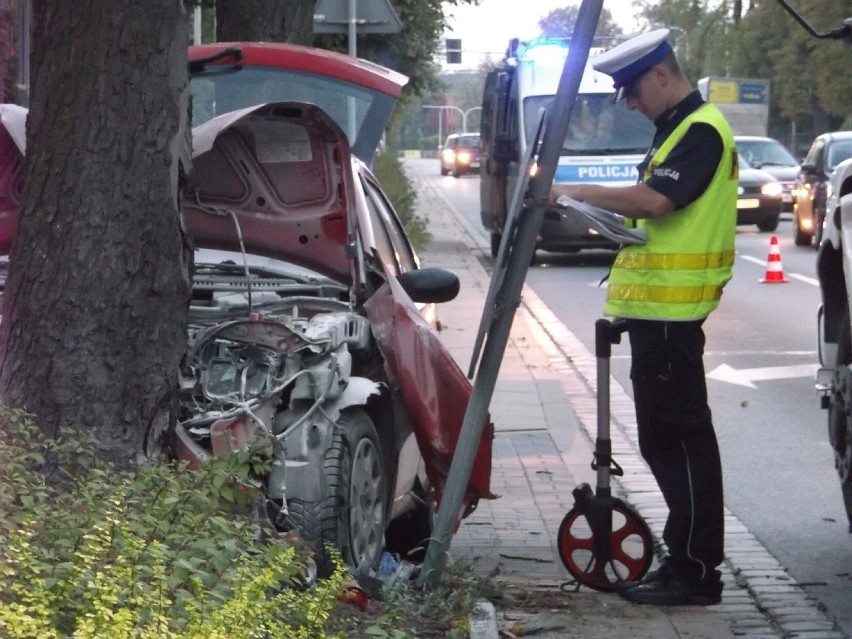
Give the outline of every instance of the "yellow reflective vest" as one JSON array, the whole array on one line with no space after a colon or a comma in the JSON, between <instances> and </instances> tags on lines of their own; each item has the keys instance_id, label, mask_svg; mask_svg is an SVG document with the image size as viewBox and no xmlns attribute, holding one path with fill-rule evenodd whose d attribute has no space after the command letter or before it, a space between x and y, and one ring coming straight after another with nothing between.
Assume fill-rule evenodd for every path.
<instances>
[{"instance_id":1,"label":"yellow reflective vest","mask_svg":"<svg viewBox=\"0 0 852 639\"><path fill-rule=\"evenodd\" d=\"M684 208L659 218L638 220L637 227L647 229L647 244L623 247L617 256L610 274L604 314L617 317L659 320L692 320L704 318L718 306L724 286L731 277L734 258L738 180L738 161L731 130L721 113L711 104L704 104L682 121L657 150L642 177L646 182L694 122L703 122L711 125L720 133L723 143L722 158L709 186L699 198Z\"/></svg>"}]
</instances>

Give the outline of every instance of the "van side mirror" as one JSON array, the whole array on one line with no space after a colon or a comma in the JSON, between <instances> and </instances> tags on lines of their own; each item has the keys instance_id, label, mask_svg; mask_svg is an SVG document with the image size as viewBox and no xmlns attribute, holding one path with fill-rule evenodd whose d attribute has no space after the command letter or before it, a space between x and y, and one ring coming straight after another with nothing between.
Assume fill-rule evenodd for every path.
<instances>
[{"instance_id":1,"label":"van side mirror","mask_svg":"<svg viewBox=\"0 0 852 639\"><path fill-rule=\"evenodd\" d=\"M809 164L802 164L800 167L801 172L805 174L814 174L818 173L818 168L813 164L807 163Z\"/></svg>"}]
</instances>

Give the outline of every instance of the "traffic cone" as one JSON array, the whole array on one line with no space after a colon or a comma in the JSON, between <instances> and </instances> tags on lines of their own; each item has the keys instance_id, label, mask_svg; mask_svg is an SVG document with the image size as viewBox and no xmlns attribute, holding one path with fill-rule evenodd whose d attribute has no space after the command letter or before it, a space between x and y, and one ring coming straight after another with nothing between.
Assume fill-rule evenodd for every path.
<instances>
[{"instance_id":1,"label":"traffic cone","mask_svg":"<svg viewBox=\"0 0 852 639\"><path fill-rule=\"evenodd\" d=\"M786 283L789 281L784 275L777 236L772 235L770 239L770 246L765 277L760 280L761 283Z\"/></svg>"}]
</instances>

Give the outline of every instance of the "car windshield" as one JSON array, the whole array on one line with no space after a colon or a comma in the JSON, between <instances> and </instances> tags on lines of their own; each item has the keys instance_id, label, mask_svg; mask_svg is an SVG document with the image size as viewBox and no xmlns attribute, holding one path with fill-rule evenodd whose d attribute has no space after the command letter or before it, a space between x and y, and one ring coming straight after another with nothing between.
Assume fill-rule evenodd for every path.
<instances>
[{"instance_id":1,"label":"car windshield","mask_svg":"<svg viewBox=\"0 0 852 639\"><path fill-rule=\"evenodd\" d=\"M464 148L478 148L479 144L479 136L464 136L459 138L458 146Z\"/></svg>"},{"instance_id":2,"label":"car windshield","mask_svg":"<svg viewBox=\"0 0 852 639\"><path fill-rule=\"evenodd\" d=\"M852 139L849 140L835 141L828 147L827 158L827 165L829 171L833 170L840 163L847 159L852 158Z\"/></svg>"},{"instance_id":3,"label":"car windshield","mask_svg":"<svg viewBox=\"0 0 852 639\"><path fill-rule=\"evenodd\" d=\"M759 166L769 165L778 166L797 166L798 162L790 152L779 142L772 140L737 140L736 144L739 154L747 159L752 165Z\"/></svg>"},{"instance_id":4,"label":"car windshield","mask_svg":"<svg viewBox=\"0 0 852 639\"><path fill-rule=\"evenodd\" d=\"M356 156L367 162L371 159L396 102L394 98L358 85L297 70L258 66L212 66L191 78L193 127L221 114L257 104L282 101L305 102L319 106L330 115L346 134Z\"/></svg>"},{"instance_id":5,"label":"car windshield","mask_svg":"<svg viewBox=\"0 0 852 639\"><path fill-rule=\"evenodd\" d=\"M563 147L563 154L586 154L645 153L653 139L654 127L646 117L637 112L629 110L625 101L613 102L612 94L583 94L578 96L570 118L569 127ZM527 140L531 141L538 123L538 113L541 108L550 108L555 96L532 96L524 99L524 115Z\"/></svg>"}]
</instances>

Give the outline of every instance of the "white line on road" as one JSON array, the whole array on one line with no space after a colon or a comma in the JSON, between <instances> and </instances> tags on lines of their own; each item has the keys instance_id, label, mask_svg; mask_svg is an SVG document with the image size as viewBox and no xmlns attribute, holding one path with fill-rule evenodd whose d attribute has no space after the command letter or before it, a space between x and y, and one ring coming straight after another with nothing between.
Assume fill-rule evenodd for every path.
<instances>
[{"instance_id":1,"label":"white line on road","mask_svg":"<svg viewBox=\"0 0 852 639\"><path fill-rule=\"evenodd\" d=\"M796 279L812 286L818 286L819 284L817 279L796 273L784 273L790 278ZM736 255L741 259L765 267L767 263L766 261L748 255L738 254Z\"/></svg>"}]
</instances>

